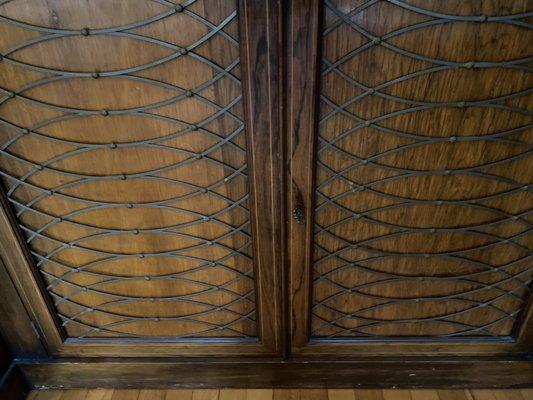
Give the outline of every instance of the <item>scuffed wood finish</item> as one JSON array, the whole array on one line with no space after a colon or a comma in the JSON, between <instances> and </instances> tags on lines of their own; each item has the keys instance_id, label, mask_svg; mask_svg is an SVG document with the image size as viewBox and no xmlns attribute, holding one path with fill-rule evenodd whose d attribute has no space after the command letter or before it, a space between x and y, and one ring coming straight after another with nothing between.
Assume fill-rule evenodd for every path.
<instances>
[{"instance_id":1,"label":"scuffed wood finish","mask_svg":"<svg viewBox=\"0 0 533 400\"><path fill-rule=\"evenodd\" d=\"M305 360L285 362L205 360L194 362L169 360L165 362L158 360L97 360L89 361L77 360L55 361L42 363L22 362L19 367L30 383L36 387L59 388L92 388L96 387L123 388L155 388L174 387L249 388L357 388L492 388L520 388L533 386L533 361L497 360L488 358L474 359L445 359L413 360L405 357L403 360L375 360L361 359L353 361L333 362Z\"/></svg>"},{"instance_id":2,"label":"scuffed wood finish","mask_svg":"<svg viewBox=\"0 0 533 400\"><path fill-rule=\"evenodd\" d=\"M530 283L532 278L531 191L531 116L530 101L531 73L527 71L531 28L497 19L501 16L518 19L530 7L527 2L434 2L430 1L388 2L340 0L324 2L320 31L322 54L304 47L291 54L290 65L313 62L313 57L320 57L320 103L315 107L312 94L307 93L300 114L292 113L302 102L300 97L314 81L297 82L288 100L290 134L299 140L288 144L292 164L303 169L289 171L293 186L287 196L293 206L297 197L305 209L304 224L291 223L291 270L293 350L306 355L418 353L477 354L525 353L530 347ZM312 46L312 24L297 20L305 11L297 10L288 34ZM314 132L307 117L302 130L299 115L318 114L319 121ZM308 186L313 164L317 171L313 189ZM313 255L309 255L309 240L314 241ZM308 290L307 279L312 279L312 291ZM313 157L313 138L318 143ZM307 319L311 307L312 321Z\"/></svg>"},{"instance_id":3,"label":"scuffed wood finish","mask_svg":"<svg viewBox=\"0 0 533 400\"><path fill-rule=\"evenodd\" d=\"M201 0L177 5L138 0L111 6L113 2L55 1L30 4L24 0L18 0L0 5L0 50L4 58L0 61L0 171L5 189L1 218L2 255L9 272L54 355L243 354L275 354L280 349L281 289L281 224L275 216L281 213L280 169L278 53L278 3L239 5L234 1ZM12 227L19 224L23 235Z\"/></svg>"}]
</instances>

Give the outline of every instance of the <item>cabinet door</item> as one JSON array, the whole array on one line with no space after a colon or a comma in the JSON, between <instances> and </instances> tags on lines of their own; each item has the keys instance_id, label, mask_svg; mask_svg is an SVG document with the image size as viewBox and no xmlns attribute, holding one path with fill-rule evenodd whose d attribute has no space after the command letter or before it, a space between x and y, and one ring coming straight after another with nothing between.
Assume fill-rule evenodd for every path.
<instances>
[{"instance_id":1,"label":"cabinet door","mask_svg":"<svg viewBox=\"0 0 533 400\"><path fill-rule=\"evenodd\" d=\"M292 213L289 232L291 309L290 328L293 353L313 355L418 354L516 354L531 351L533 323L530 317L533 235L532 156L532 54L531 3L527 1L433 1L429 0L385 1L328 0L324 2L293 2L288 33L288 151L289 155L288 208Z\"/></svg>"},{"instance_id":2,"label":"cabinet door","mask_svg":"<svg viewBox=\"0 0 533 400\"><path fill-rule=\"evenodd\" d=\"M0 1L0 171L3 189L0 228L1 256L50 352L55 355L128 356L178 356L277 355L280 350L281 291L280 276L280 220L271 216L280 214L279 119L277 2L188 0L180 4L166 0L96 1L74 0Z\"/></svg>"}]
</instances>

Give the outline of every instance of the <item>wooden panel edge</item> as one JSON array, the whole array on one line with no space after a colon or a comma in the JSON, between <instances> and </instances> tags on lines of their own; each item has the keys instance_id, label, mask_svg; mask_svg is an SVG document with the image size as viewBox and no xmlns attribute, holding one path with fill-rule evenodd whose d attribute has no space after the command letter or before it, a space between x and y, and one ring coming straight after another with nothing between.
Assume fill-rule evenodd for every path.
<instances>
[{"instance_id":1,"label":"wooden panel edge","mask_svg":"<svg viewBox=\"0 0 533 400\"><path fill-rule=\"evenodd\" d=\"M283 351L283 264L282 177L282 156L283 152L281 106L281 67L280 46L282 9L280 0L254 1L239 0L239 6L242 78L247 146L248 152L250 205L256 287L256 303L258 307L260 340L270 351L279 354Z\"/></svg>"},{"instance_id":2,"label":"wooden panel edge","mask_svg":"<svg viewBox=\"0 0 533 400\"><path fill-rule=\"evenodd\" d=\"M311 292L311 278L310 264L313 241L314 207L313 185L315 170L314 161L317 121L316 107L319 81L319 50L318 39L320 19L320 2L316 0L310 2L297 0L289 3L290 7L288 12L286 41L287 55L286 81L287 89L286 102L287 150L286 207L290 215L286 216L288 254L290 258L289 289L290 309L291 348L303 346L309 341Z\"/></svg>"},{"instance_id":3,"label":"wooden panel edge","mask_svg":"<svg viewBox=\"0 0 533 400\"><path fill-rule=\"evenodd\" d=\"M486 339L480 340L474 337L470 339L453 341L444 340L440 341L435 340L423 342L390 339L381 341L361 340L338 341L328 340L313 340L301 347L292 349L295 356L304 357L326 357L333 358L374 356L379 357L388 357L404 355L411 357L431 357L436 355L447 356L476 357L474 356L487 357L492 356L496 357L513 356L517 357L529 355L522 346L513 339L491 340Z\"/></svg>"},{"instance_id":4,"label":"wooden panel edge","mask_svg":"<svg viewBox=\"0 0 533 400\"><path fill-rule=\"evenodd\" d=\"M177 387L228 388L232 387L247 388L323 388L507 388L533 387L533 361L525 359L500 359L488 358L466 359L411 359L394 360L328 361L227 361L198 361L194 362L150 360L90 360L78 359L59 361L19 361L19 367L30 384L36 388L92 388L96 387L131 388L162 388Z\"/></svg>"},{"instance_id":5,"label":"wooden panel edge","mask_svg":"<svg viewBox=\"0 0 533 400\"><path fill-rule=\"evenodd\" d=\"M234 356L247 357L274 357L278 354L260 343L245 343L204 342L198 341L194 342L158 341L157 338L151 341L131 341L119 339L111 341L101 342L78 340L80 341L67 341L54 355L58 357L152 357L157 356L162 358L183 357L207 357L218 358Z\"/></svg>"}]
</instances>

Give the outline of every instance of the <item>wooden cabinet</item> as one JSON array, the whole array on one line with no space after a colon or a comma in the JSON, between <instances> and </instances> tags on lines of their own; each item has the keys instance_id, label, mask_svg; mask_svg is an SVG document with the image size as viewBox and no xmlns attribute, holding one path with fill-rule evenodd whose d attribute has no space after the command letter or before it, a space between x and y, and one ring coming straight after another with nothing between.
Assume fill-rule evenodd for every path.
<instances>
[{"instance_id":1,"label":"wooden cabinet","mask_svg":"<svg viewBox=\"0 0 533 400\"><path fill-rule=\"evenodd\" d=\"M182 2L136 0L127 2L14 0L0 2L0 169L3 187L0 241L1 258L40 341L53 357L328 357L360 357L461 355L522 356L531 352L532 210L531 4L526 1L338 0L286 1L202 0Z\"/></svg>"},{"instance_id":2,"label":"wooden cabinet","mask_svg":"<svg viewBox=\"0 0 533 400\"><path fill-rule=\"evenodd\" d=\"M292 348L295 353L308 355L443 354L512 354L525 352L532 346L531 325L527 312L532 278L531 193L531 111L530 26L522 20L528 13L528 2L414 1L362 2L340 0L314 4L312 8L293 7L290 40L288 113L289 207L302 215L290 222Z\"/></svg>"},{"instance_id":3,"label":"wooden cabinet","mask_svg":"<svg viewBox=\"0 0 533 400\"><path fill-rule=\"evenodd\" d=\"M279 82L264 65L275 66L279 60L267 32L272 23L265 6L258 3L237 7L237 1L195 1L177 5L167 2L77 2L2 2L1 19L1 170L5 196L2 245L8 269L16 281L51 352L57 355L213 355L277 355L282 342L278 321L281 317L280 218L281 192L274 189L280 184L278 99L267 96ZM16 245L16 235L24 245Z\"/></svg>"}]
</instances>

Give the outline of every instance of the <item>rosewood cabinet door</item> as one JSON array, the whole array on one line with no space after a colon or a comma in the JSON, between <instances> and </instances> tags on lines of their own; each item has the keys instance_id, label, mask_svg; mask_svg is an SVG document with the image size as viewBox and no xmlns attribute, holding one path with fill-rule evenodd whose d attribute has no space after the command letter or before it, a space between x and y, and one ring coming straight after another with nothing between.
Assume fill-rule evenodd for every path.
<instances>
[{"instance_id":1,"label":"rosewood cabinet door","mask_svg":"<svg viewBox=\"0 0 533 400\"><path fill-rule=\"evenodd\" d=\"M287 85L289 177L287 184L290 219L289 239L290 265L291 346L294 353L311 355L478 354L516 354L531 351L533 323L530 317L533 236L532 85L532 3L527 1L328 0L311 2L295 1L289 11Z\"/></svg>"},{"instance_id":2,"label":"rosewood cabinet door","mask_svg":"<svg viewBox=\"0 0 533 400\"><path fill-rule=\"evenodd\" d=\"M45 344L53 355L124 356L228 356L277 355L281 347L280 218L281 191L275 187L281 182L279 159L279 108L277 3L269 2L186 0L180 4L165 0L97 1L73 0L0 0L0 170L3 191L0 219L0 254Z\"/></svg>"}]
</instances>

